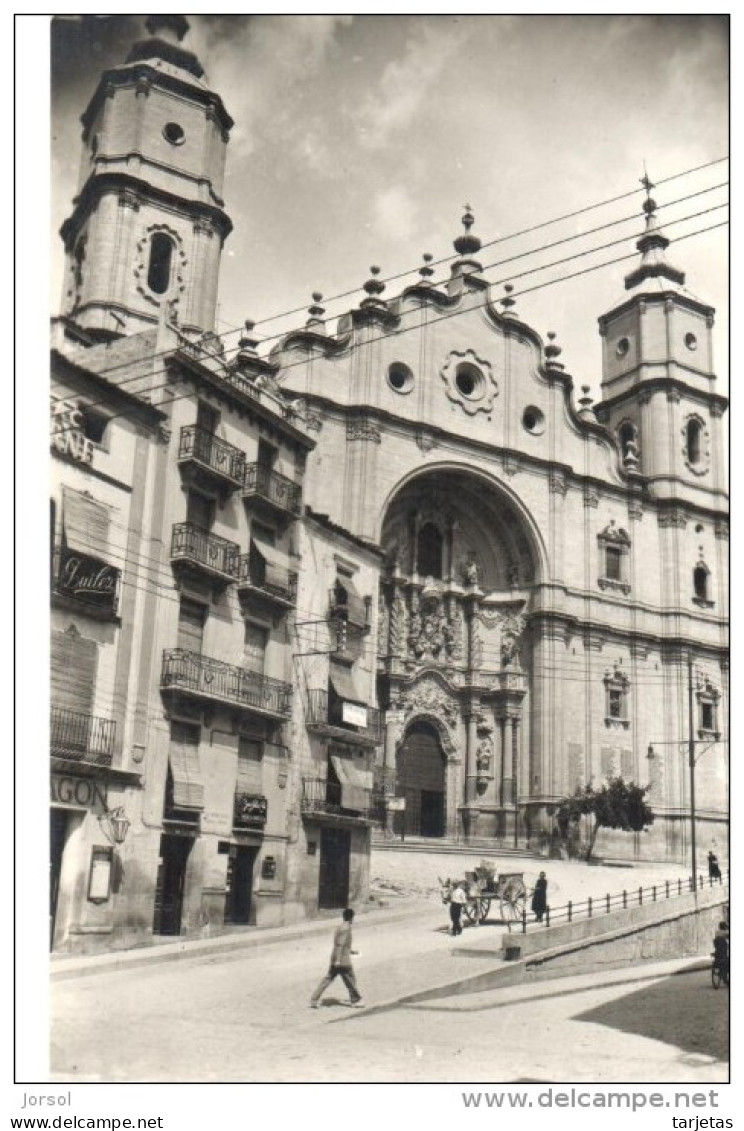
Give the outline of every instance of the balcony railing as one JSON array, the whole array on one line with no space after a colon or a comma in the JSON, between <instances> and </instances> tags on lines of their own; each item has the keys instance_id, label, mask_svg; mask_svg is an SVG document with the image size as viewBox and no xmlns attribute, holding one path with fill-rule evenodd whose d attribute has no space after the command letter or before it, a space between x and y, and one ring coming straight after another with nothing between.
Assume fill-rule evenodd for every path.
<instances>
[{"instance_id":1,"label":"balcony railing","mask_svg":"<svg viewBox=\"0 0 744 1131\"><path fill-rule=\"evenodd\" d=\"M177 690L199 698L242 707L264 714L285 718L291 717L291 705L292 689L291 685L245 668L229 664L198 653L178 648L164 651L160 686L164 690Z\"/></svg>"},{"instance_id":2,"label":"balcony railing","mask_svg":"<svg viewBox=\"0 0 744 1131\"><path fill-rule=\"evenodd\" d=\"M250 829L263 828L267 820L268 803L266 796L251 794L244 792L237 792L234 798L233 829Z\"/></svg>"},{"instance_id":3,"label":"balcony railing","mask_svg":"<svg viewBox=\"0 0 744 1131\"><path fill-rule=\"evenodd\" d=\"M342 803L342 787L339 783L320 778L303 778L302 785L301 811L306 814L316 813L367 821L373 819L373 796L370 790L364 790L364 805L353 809L345 808Z\"/></svg>"},{"instance_id":4,"label":"balcony railing","mask_svg":"<svg viewBox=\"0 0 744 1131\"><path fill-rule=\"evenodd\" d=\"M171 554L171 561L185 563L219 577L226 581L235 580L238 574L238 564L240 556L240 548L237 544L210 533L189 522L174 524L172 533Z\"/></svg>"},{"instance_id":5,"label":"balcony railing","mask_svg":"<svg viewBox=\"0 0 744 1131\"><path fill-rule=\"evenodd\" d=\"M288 570L284 574L273 568L267 571L266 563L250 555L242 555L238 561L237 580L238 588L255 589L263 595L287 606L296 606L298 575Z\"/></svg>"},{"instance_id":6,"label":"balcony railing","mask_svg":"<svg viewBox=\"0 0 744 1131\"><path fill-rule=\"evenodd\" d=\"M380 712L373 707L347 703L335 697L331 697L325 689L308 690L306 717L306 726L310 729L353 742L366 745L378 745L381 740Z\"/></svg>"},{"instance_id":7,"label":"balcony railing","mask_svg":"<svg viewBox=\"0 0 744 1131\"><path fill-rule=\"evenodd\" d=\"M244 452L214 435L210 432L195 425L182 426L179 447L179 462L194 461L222 480L229 481L235 488L242 483L244 474L246 457Z\"/></svg>"},{"instance_id":8,"label":"balcony railing","mask_svg":"<svg viewBox=\"0 0 744 1131\"><path fill-rule=\"evenodd\" d=\"M106 766L112 765L116 731L116 720L97 717L52 705L50 723L50 752L54 756Z\"/></svg>"},{"instance_id":9,"label":"balcony railing","mask_svg":"<svg viewBox=\"0 0 744 1131\"><path fill-rule=\"evenodd\" d=\"M299 515L301 508L301 487L286 477L257 463L246 465L243 486L243 497L252 498L270 505L273 509L292 515Z\"/></svg>"}]
</instances>

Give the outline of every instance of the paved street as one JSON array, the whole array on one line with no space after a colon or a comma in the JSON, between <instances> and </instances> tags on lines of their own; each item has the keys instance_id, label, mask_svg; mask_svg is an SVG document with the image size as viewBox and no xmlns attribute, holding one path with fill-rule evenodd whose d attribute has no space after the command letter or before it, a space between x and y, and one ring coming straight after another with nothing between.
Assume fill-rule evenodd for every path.
<instances>
[{"instance_id":1,"label":"paved street","mask_svg":"<svg viewBox=\"0 0 744 1131\"><path fill-rule=\"evenodd\" d=\"M445 934L443 908L424 901L410 904L411 915L375 912L357 917L354 944L363 952L357 963L358 980L369 1010L349 1010L343 985L334 983L318 1011L308 1009L309 995L326 968L334 921L308 937L287 936L272 944L55 982L52 987L52 1071L54 1080L148 1081L365 1082L513 1082L519 1080L609 1082L725 1082L727 1078L728 991L713 991L703 961L686 959L446 998L378 1011L372 1008L425 985L443 984L492 965L491 960L465 957L471 927L456 941ZM101 1039L101 1016L116 1016L115 1038ZM495 955L499 928L484 926L478 932L493 931Z\"/></svg>"}]
</instances>

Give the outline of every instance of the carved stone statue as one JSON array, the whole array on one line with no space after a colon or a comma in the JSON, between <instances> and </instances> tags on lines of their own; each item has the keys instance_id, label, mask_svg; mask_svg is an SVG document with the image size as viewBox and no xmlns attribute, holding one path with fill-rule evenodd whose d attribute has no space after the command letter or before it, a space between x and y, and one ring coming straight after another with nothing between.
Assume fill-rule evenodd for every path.
<instances>
[{"instance_id":1,"label":"carved stone statue","mask_svg":"<svg viewBox=\"0 0 744 1131\"><path fill-rule=\"evenodd\" d=\"M475 553L471 552L468 557L463 566L463 577L465 584L469 587L477 587L479 578L479 569Z\"/></svg>"}]
</instances>

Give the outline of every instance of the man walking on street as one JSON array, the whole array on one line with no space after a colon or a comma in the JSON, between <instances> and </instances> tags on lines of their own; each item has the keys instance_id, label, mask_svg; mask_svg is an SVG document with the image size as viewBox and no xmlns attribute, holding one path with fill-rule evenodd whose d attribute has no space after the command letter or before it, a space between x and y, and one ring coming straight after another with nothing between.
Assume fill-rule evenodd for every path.
<instances>
[{"instance_id":1,"label":"man walking on street","mask_svg":"<svg viewBox=\"0 0 744 1131\"><path fill-rule=\"evenodd\" d=\"M351 1006L361 1006L362 999L357 987L351 959L351 955L359 953L352 949L352 924L354 917L354 909L348 908L343 911L343 923L335 930L333 948L328 972L313 994L310 1001L311 1008L316 1008L323 993L337 976L341 977L349 992Z\"/></svg>"}]
</instances>

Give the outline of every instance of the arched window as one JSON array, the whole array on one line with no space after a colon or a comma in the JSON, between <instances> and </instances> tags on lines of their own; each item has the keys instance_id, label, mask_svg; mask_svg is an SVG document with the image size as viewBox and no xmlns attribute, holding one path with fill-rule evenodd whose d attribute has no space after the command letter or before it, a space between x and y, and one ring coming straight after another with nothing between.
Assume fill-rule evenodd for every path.
<instances>
[{"instance_id":1,"label":"arched window","mask_svg":"<svg viewBox=\"0 0 744 1131\"><path fill-rule=\"evenodd\" d=\"M699 463L701 459L701 437L702 427L699 420L693 418L688 421L686 431L686 438L687 458L690 464L695 465Z\"/></svg>"},{"instance_id":2,"label":"arched window","mask_svg":"<svg viewBox=\"0 0 744 1131\"><path fill-rule=\"evenodd\" d=\"M171 267L174 247L173 240L163 232L154 232L151 238L150 245L150 254L147 281L149 287L155 294L163 294L169 289L171 274Z\"/></svg>"},{"instance_id":3,"label":"arched window","mask_svg":"<svg viewBox=\"0 0 744 1131\"><path fill-rule=\"evenodd\" d=\"M442 578L443 537L437 527L432 523L426 523L421 528L418 535L417 556L418 574L435 578Z\"/></svg>"},{"instance_id":4,"label":"arched window","mask_svg":"<svg viewBox=\"0 0 744 1131\"><path fill-rule=\"evenodd\" d=\"M701 564L694 569L693 579L694 587L694 596L699 600L706 601L709 599L708 594L708 583L709 573L706 567Z\"/></svg>"}]
</instances>

